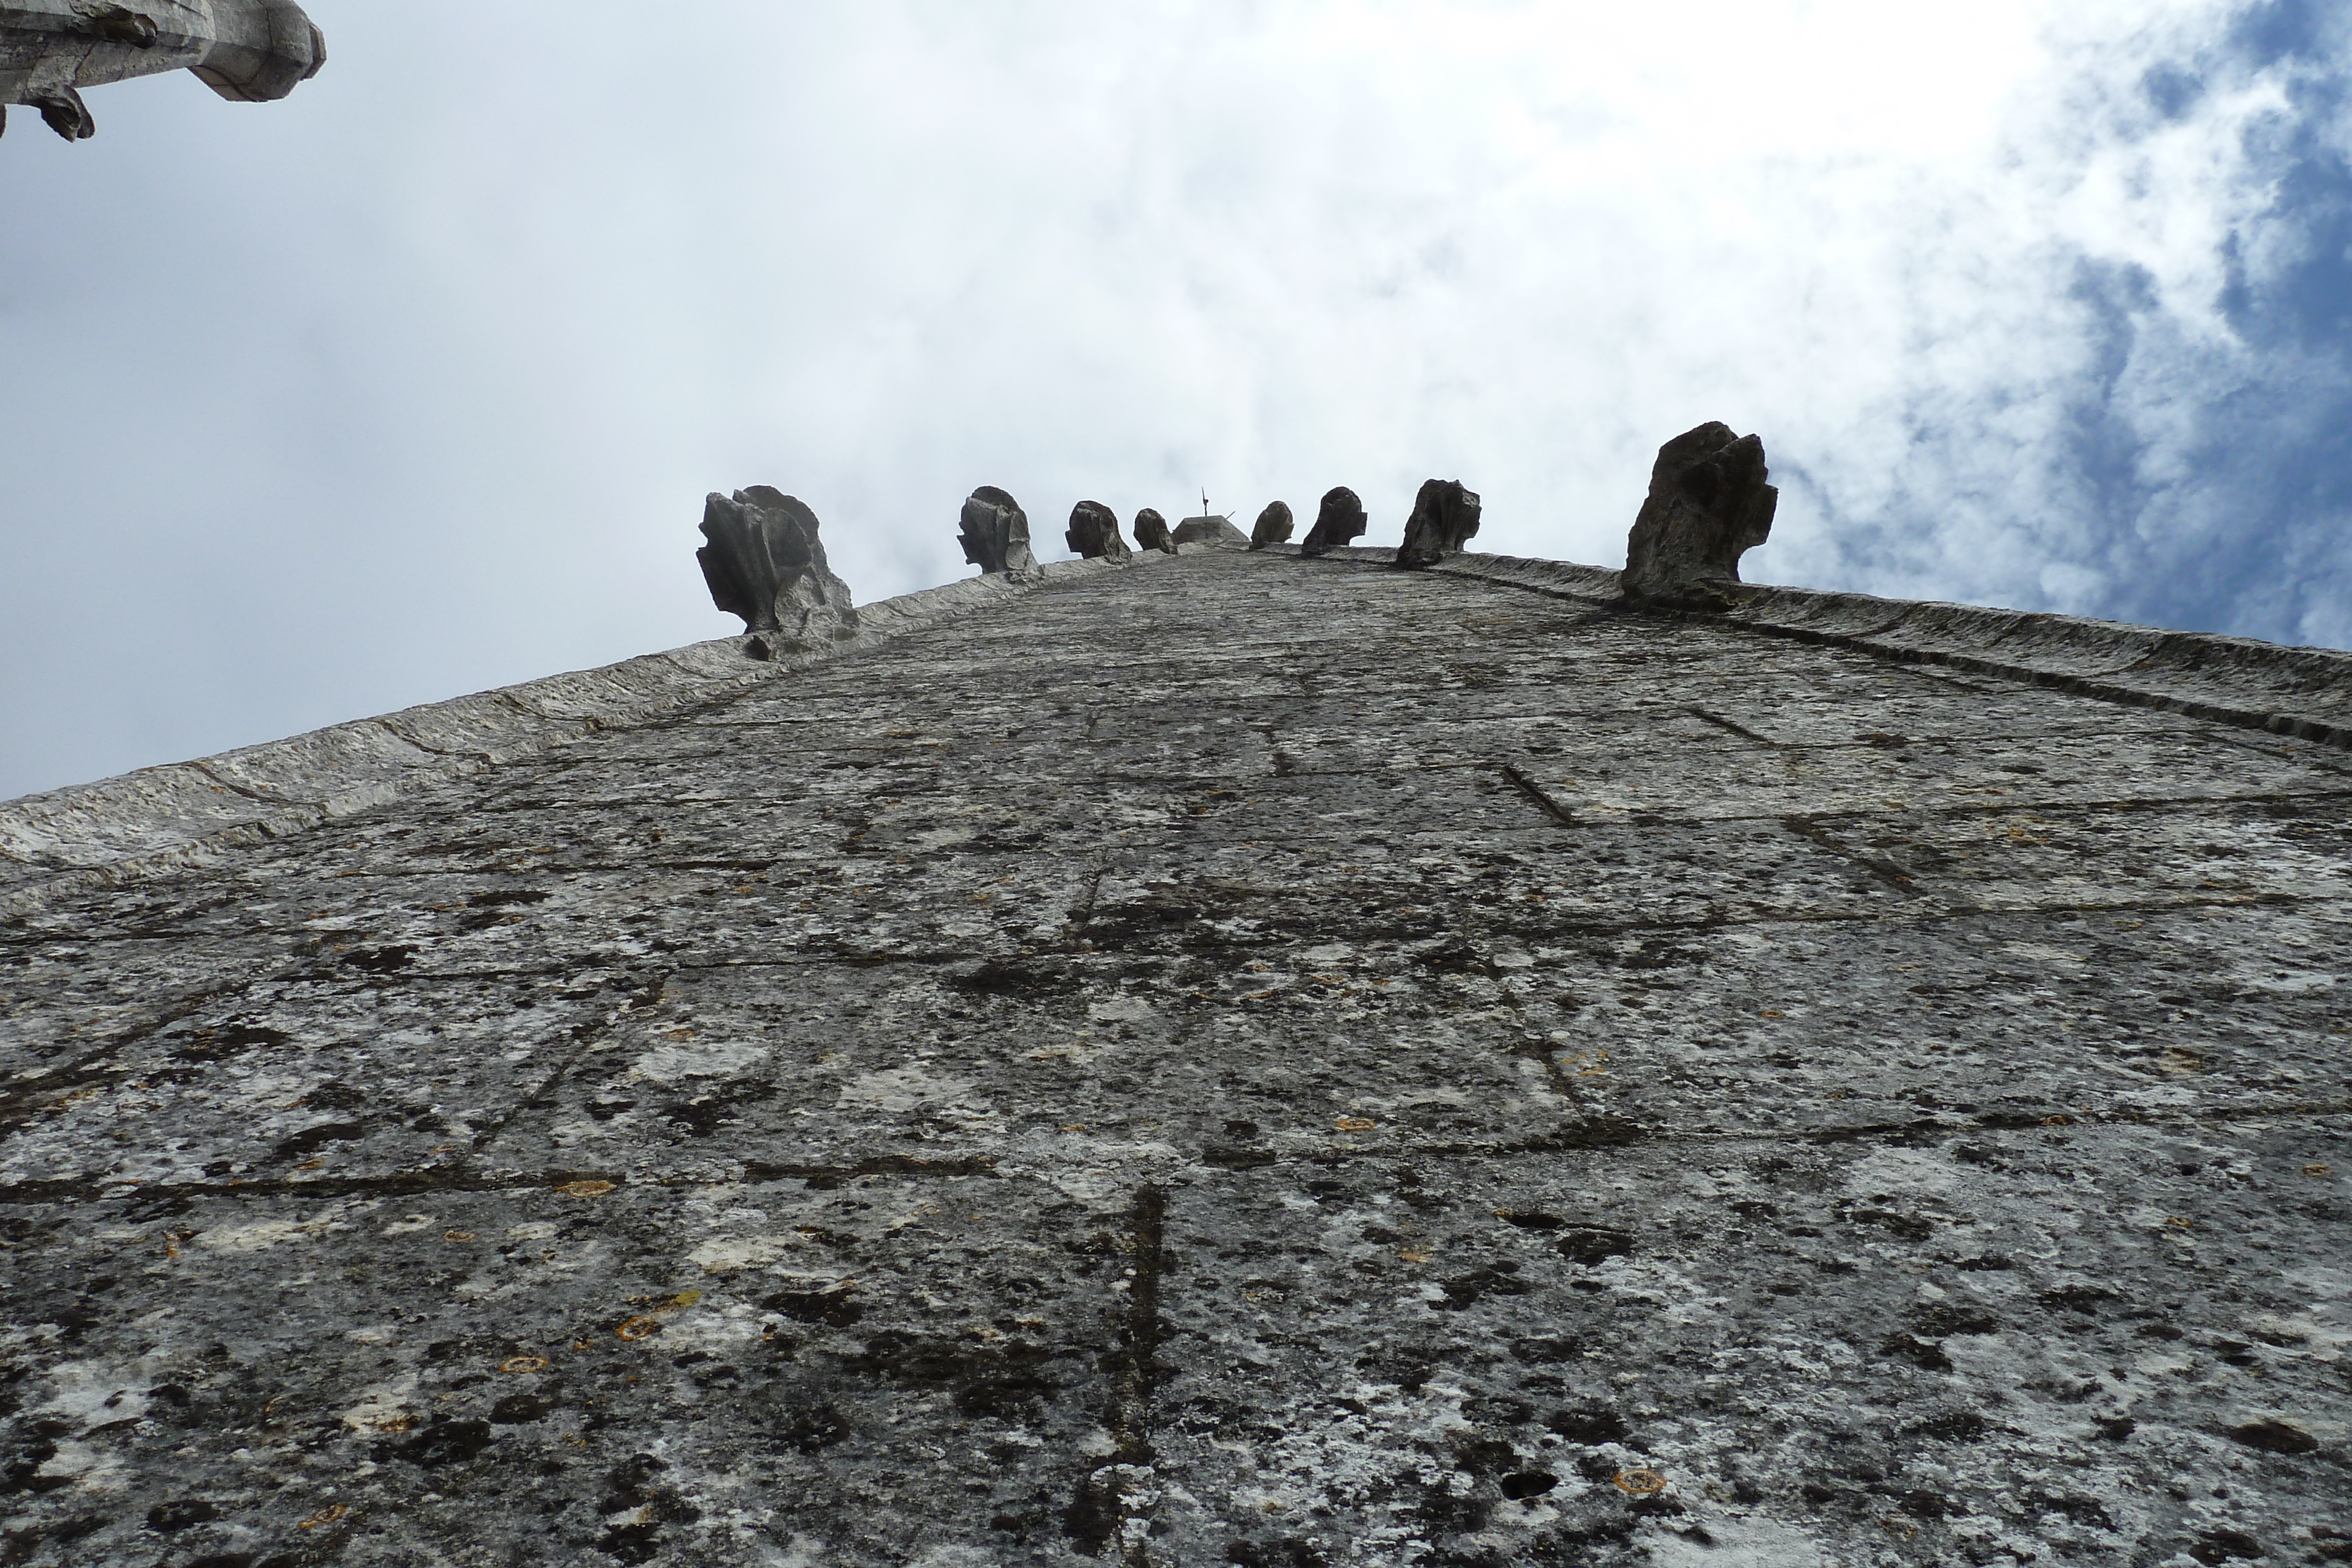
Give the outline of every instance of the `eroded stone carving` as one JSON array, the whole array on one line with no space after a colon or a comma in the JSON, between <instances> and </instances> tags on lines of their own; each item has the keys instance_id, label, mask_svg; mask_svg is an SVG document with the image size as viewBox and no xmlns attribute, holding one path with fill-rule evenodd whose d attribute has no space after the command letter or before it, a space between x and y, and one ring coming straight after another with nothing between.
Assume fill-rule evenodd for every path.
<instances>
[{"instance_id":1,"label":"eroded stone carving","mask_svg":"<svg viewBox=\"0 0 2352 1568\"><path fill-rule=\"evenodd\" d=\"M1339 486L1327 492L1320 503L1317 520L1301 546L1301 556L1319 557L1347 546L1365 532L1369 523L1362 503L1352 489Z\"/></svg>"},{"instance_id":2,"label":"eroded stone carving","mask_svg":"<svg viewBox=\"0 0 2352 1568\"><path fill-rule=\"evenodd\" d=\"M1121 536L1115 514L1099 502L1081 501L1073 509L1066 538L1069 549L1087 559L1103 559L1123 562L1131 559L1132 552Z\"/></svg>"},{"instance_id":3,"label":"eroded stone carving","mask_svg":"<svg viewBox=\"0 0 2352 1568\"><path fill-rule=\"evenodd\" d=\"M1249 539L1223 514L1191 517L1182 520L1175 528L1172 537L1177 544L1201 544L1224 548L1247 548Z\"/></svg>"},{"instance_id":4,"label":"eroded stone carving","mask_svg":"<svg viewBox=\"0 0 2352 1568\"><path fill-rule=\"evenodd\" d=\"M960 538L967 562L980 566L983 573L1002 573L1024 580L1037 576L1040 568L1034 555L1025 512L1008 492L990 485L975 489L963 506Z\"/></svg>"},{"instance_id":5,"label":"eroded stone carving","mask_svg":"<svg viewBox=\"0 0 2352 1568\"><path fill-rule=\"evenodd\" d=\"M1137 515L1133 527L1137 547L1141 549L1177 554L1175 540L1171 538L1168 522L1156 509L1145 508Z\"/></svg>"},{"instance_id":6,"label":"eroded stone carving","mask_svg":"<svg viewBox=\"0 0 2352 1568\"><path fill-rule=\"evenodd\" d=\"M1421 486L1395 561L1399 567L1424 567L1437 563L1446 554L1458 553L1477 532L1480 521L1480 497L1457 481L1430 479Z\"/></svg>"},{"instance_id":7,"label":"eroded stone carving","mask_svg":"<svg viewBox=\"0 0 2352 1568\"><path fill-rule=\"evenodd\" d=\"M778 658L793 647L820 645L856 635L857 619L846 584L830 570L820 538L818 518L803 502L766 486L755 486L729 496L709 494L700 530L709 541L697 555L717 608L744 618L747 637L744 652L762 662Z\"/></svg>"},{"instance_id":8,"label":"eroded stone carving","mask_svg":"<svg viewBox=\"0 0 2352 1568\"><path fill-rule=\"evenodd\" d=\"M33 106L53 130L71 141L93 135L96 127L81 89L187 68L224 99L246 103L283 99L326 63L323 35L294 0L0 0L0 131L5 131L6 104Z\"/></svg>"},{"instance_id":9,"label":"eroded stone carving","mask_svg":"<svg viewBox=\"0 0 2352 1568\"><path fill-rule=\"evenodd\" d=\"M1720 598L1709 586L1738 581L1740 554L1767 540L1777 506L1777 489L1769 485L1763 444L1757 435L1739 436L1720 422L1709 422L1667 442L1658 453L1648 494L1630 533L1623 587L1629 598L1697 599Z\"/></svg>"},{"instance_id":10,"label":"eroded stone carving","mask_svg":"<svg viewBox=\"0 0 2352 1568\"><path fill-rule=\"evenodd\" d=\"M1264 508L1255 522L1249 541L1249 549L1255 550L1264 549L1267 545L1287 542L1293 533L1295 525L1292 511L1286 503L1276 500Z\"/></svg>"}]
</instances>

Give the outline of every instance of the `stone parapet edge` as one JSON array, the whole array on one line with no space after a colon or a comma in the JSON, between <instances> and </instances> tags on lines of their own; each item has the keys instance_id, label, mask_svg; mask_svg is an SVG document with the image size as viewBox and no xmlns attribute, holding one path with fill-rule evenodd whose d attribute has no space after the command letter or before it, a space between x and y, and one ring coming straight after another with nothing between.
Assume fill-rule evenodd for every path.
<instances>
[{"instance_id":1,"label":"stone parapet edge","mask_svg":"<svg viewBox=\"0 0 2352 1568\"><path fill-rule=\"evenodd\" d=\"M874 646L1069 578L1168 559L1155 552L1121 563L1092 559L1047 563L1031 582L981 576L861 606L857 637L767 664L746 660L738 635L417 706L199 758L0 802L0 917L32 914L59 895L200 865L242 847L289 835L444 782L609 730L648 722Z\"/></svg>"},{"instance_id":2,"label":"stone parapet edge","mask_svg":"<svg viewBox=\"0 0 2352 1568\"><path fill-rule=\"evenodd\" d=\"M1617 611L1730 627L1804 642L1845 647L1903 662L1936 664L2352 749L2352 652L2278 644L2212 633L2176 632L2072 616L1763 585L1730 585L1725 611L1699 611L1625 601L1617 570L1465 551L1425 570L1536 591ZM1393 565L1394 549L1352 547L1322 559L1369 565Z\"/></svg>"}]
</instances>

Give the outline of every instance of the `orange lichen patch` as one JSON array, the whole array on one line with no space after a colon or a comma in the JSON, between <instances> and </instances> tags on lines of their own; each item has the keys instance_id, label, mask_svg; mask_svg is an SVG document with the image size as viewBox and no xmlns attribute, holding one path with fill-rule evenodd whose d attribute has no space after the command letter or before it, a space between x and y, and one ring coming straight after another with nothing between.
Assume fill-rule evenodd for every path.
<instances>
[{"instance_id":1,"label":"orange lichen patch","mask_svg":"<svg viewBox=\"0 0 2352 1568\"><path fill-rule=\"evenodd\" d=\"M348 1516L351 1511L348 1505L337 1503L322 1507L299 1522L298 1528L307 1531L318 1529L335 1522Z\"/></svg>"},{"instance_id":2,"label":"orange lichen patch","mask_svg":"<svg viewBox=\"0 0 2352 1568\"><path fill-rule=\"evenodd\" d=\"M547 1358L530 1355L519 1355L509 1359L499 1364L499 1370L502 1373L512 1375L526 1375L542 1371L551 1364Z\"/></svg>"},{"instance_id":3,"label":"orange lichen patch","mask_svg":"<svg viewBox=\"0 0 2352 1568\"><path fill-rule=\"evenodd\" d=\"M1654 1469L1636 1468L1619 1471L1613 1479L1615 1486L1627 1493L1637 1497L1653 1495L1664 1490L1669 1483L1663 1475Z\"/></svg>"},{"instance_id":4,"label":"orange lichen patch","mask_svg":"<svg viewBox=\"0 0 2352 1568\"><path fill-rule=\"evenodd\" d=\"M1340 1118L1337 1123L1338 1129L1344 1132L1369 1132L1376 1129L1377 1122L1368 1118L1352 1116Z\"/></svg>"},{"instance_id":5,"label":"orange lichen patch","mask_svg":"<svg viewBox=\"0 0 2352 1568\"><path fill-rule=\"evenodd\" d=\"M2302 1166L2302 1174L2314 1177L2325 1177L2332 1174L2332 1167L2327 1165L2320 1163L2311 1163Z\"/></svg>"},{"instance_id":6,"label":"orange lichen patch","mask_svg":"<svg viewBox=\"0 0 2352 1568\"><path fill-rule=\"evenodd\" d=\"M635 1342L648 1338L660 1332L662 1324L658 1317L651 1315L640 1315L629 1319L621 1323L616 1330L617 1337L626 1342Z\"/></svg>"},{"instance_id":7,"label":"orange lichen patch","mask_svg":"<svg viewBox=\"0 0 2352 1568\"><path fill-rule=\"evenodd\" d=\"M601 1180L588 1179L576 1181L561 1186L555 1189L567 1196L584 1198L602 1197L616 1189L614 1183Z\"/></svg>"},{"instance_id":8,"label":"orange lichen patch","mask_svg":"<svg viewBox=\"0 0 2352 1568\"><path fill-rule=\"evenodd\" d=\"M478 1239L478 1233L470 1231L453 1228L444 1231L444 1239L452 1242L469 1242Z\"/></svg>"},{"instance_id":9,"label":"orange lichen patch","mask_svg":"<svg viewBox=\"0 0 2352 1568\"><path fill-rule=\"evenodd\" d=\"M2046 1126L2062 1127L2073 1124L2073 1118L2063 1114L2053 1114L2041 1119L2040 1124Z\"/></svg>"},{"instance_id":10,"label":"orange lichen patch","mask_svg":"<svg viewBox=\"0 0 2352 1568\"><path fill-rule=\"evenodd\" d=\"M1785 1017L1785 1013L1780 1009L1769 1009L1761 1010L1759 1016L1764 1019L1778 1019Z\"/></svg>"}]
</instances>

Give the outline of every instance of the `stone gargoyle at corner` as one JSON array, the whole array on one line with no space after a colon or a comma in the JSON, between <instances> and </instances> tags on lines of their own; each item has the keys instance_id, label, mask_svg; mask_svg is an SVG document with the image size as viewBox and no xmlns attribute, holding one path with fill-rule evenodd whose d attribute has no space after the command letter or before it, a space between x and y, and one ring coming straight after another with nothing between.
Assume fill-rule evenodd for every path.
<instances>
[{"instance_id":1,"label":"stone gargoyle at corner","mask_svg":"<svg viewBox=\"0 0 2352 1568\"><path fill-rule=\"evenodd\" d=\"M1777 504L1759 436L1737 434L1725 423L1710 421L1664 444L1655 461L1649 491L1631 531L1622 588L1628 599L1658 601L1696 608L1728 607L1727 585L1739 583L1738 562L1743 552L1768 540Z\"/></svg>"},{"instance_id":2,"label":"stone gargoyle at corner","mask_svg":"<svg viewBox=\"0 0 2352 1568\"><path fill-rule=\"evenodd\" d=\"M819 521L807 505L768 486L754 486L729 496L709 494L700 530L709 542L696 554L717 608L745 620L745 654L761 662L781 659L797 648L815 648L856 636L857 618L847 585L830 570L819 536Z\"/></svg>"},{"instance_id":3,"label":"stone gargoyle at corner","mask_svg":"<svg viewBox=\"0 0 2352 1568\"><path fill-rule=\"evenodd\" d=\"M7 104L31 106L58 135L76 141L95 134L95 120L80 94L88 89L184 68L223 97L236 103L281 100L320 70L327 59L323 36L294 0L0 0L0 131L5 131Z\"/></svg>"}]
</instances>

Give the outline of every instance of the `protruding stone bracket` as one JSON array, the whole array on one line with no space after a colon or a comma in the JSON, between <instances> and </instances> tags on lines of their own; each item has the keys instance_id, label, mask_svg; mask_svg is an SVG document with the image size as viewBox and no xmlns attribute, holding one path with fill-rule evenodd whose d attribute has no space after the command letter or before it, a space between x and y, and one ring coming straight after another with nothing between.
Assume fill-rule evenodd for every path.
<instances>
[{"instance_id":1,"label":"protruding stone bracket","mask_svg":"<svg viewBox=\"0 0 2352 1568\"><path fill-rule=\"evenodd\" d=\"M126 5L109 0L0 0L0 131L5 131L5 105L14 103L37 108L51 129L70 141L94 134L95 122L80 94L82 89L181 68L190 69L223 98L240 102L273 101L286 97L325 65L324 37L294 0L157 0Z\"/></svg>"},{"instance_id":2,"label":"protruding stone bracket","mask_svg":"<svg viewBox=\"0 0 2352 1568\"><path fill-rule=\"evenodd\" d=\"M756 661L772 661L793 651L854 638L858 622L847 585L830 570L820 538L818 518L803 502L766 486L755 486L729 497L714 493L708 497L701 530L709 542L697 556L717 608L744 619L747 636L742 651Z\"/></svg>"},{"instance_id":3,"label":"protruding stone bracket","mask_svg":"<svg viewBox=\"0 0 2352 1568\"><path fill-rule=\"evenodd\" d=\"M1107 506L1096 501L1081 501L1073 509L1066 534L1068 549L1086 559L1106 559L1118 563L1129 560L1133 553L1121 535L1116 516Z\"/></svg>"},{"instance_id":4,"label":"protruding stone bracket","mask_svg":"<svg viewBox=\"0 0 2352 1568\"><path fill-rule=\"evenodd\" d=\"M1763 444L1757 435L1739 436L1720 422L1709 422L1669 441L1659 450L1647 496L1631 531L1623 585L1628 599L1655 601L1695 609L1725 609L1737 601L1729 587L1739 583L1738 559L1748 549L1767 541L1777 506L1777 489L1769 485Z\"/></svg>"},{"instance_id":5,"label":"protruding stone bracket","mask_svg":"<svg viewBox=\"0 0 2352 1568\"><path fill-rule=\"evenodd\" d=\"M1171 535L1170 527L1162 514L1152 508L1144 508L1137 514L1133 526L1137 547L1139 550L1153 551L1172 555L1178 553L1177 544Z\"/></svg>"},{"instance_id":6,"label":"protruding stone bracket","mask_svg":"<svg viewBox=\"0 0 2352 1568\"><path fill-rule=\"evenodd\" d=\"M1400 568L1420 568L1436 565L1444 556L1460 552L1479 529L1481 499L1457 481L1431 479L1421 486L1395 561Z\"/></svg>"},{"instance_id":7,"label":"protruding stone bracket","mask_svg":"<svg viewBox=\"0 0 2352 1568\"><path fill-rule=\"evenodd\" d=\"M1250 550L1262 550L1269 545L1286 543L1290 538L1296 526L1292 511L1286 502L1276 500L1263 509L1254 526L1249 543Z\"/></svg>"},{"instance_id":8,"label":"protruding stone bracket","mask_svg":"<svg viewBox=\"0 0 2352 1568\"><path fill-rule=\"evenodd\" d=\"M1326 556L1335 549L1349 546L1368 529L1368 517L1358 494L1347 486L1337 486L1327 492L1321 500L1317 519L1300 548L1300 555L1311 558Z\"/></svg>"},{"instance_id":9,"label":"protruding stone bracket","mask_svg":"<svg viewBox=\"0 0 2352 1568\"><path fill-rule=\"evenodd\" d=\"M987 485L973 491L963 506L960 539L967 562L979 566L984 574L1003 574L1018 580L1033 580L1039 570L1034 552L1025 512L1007 491Z\"/></svg>"}]
</instances>

